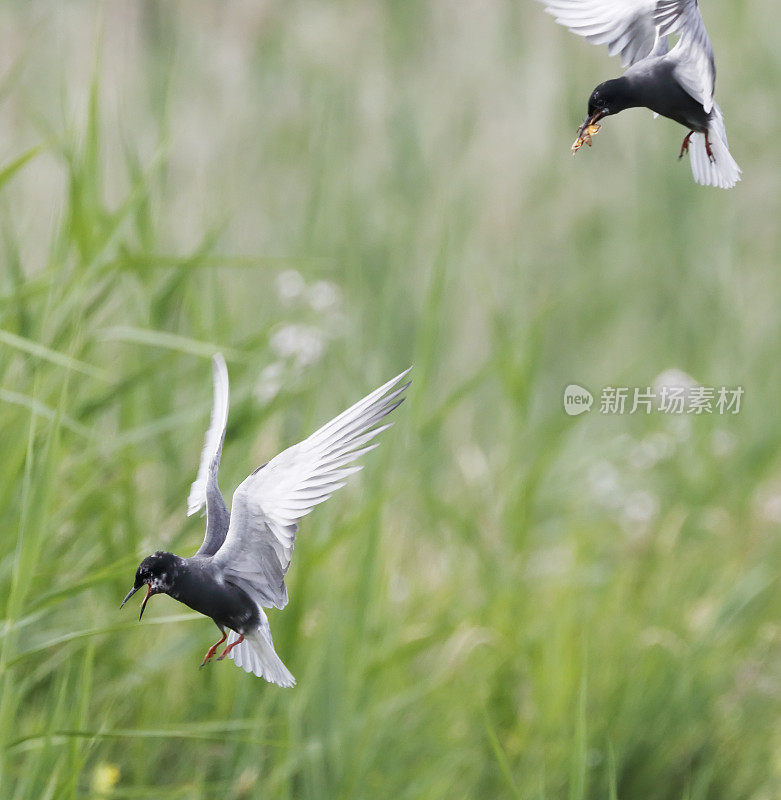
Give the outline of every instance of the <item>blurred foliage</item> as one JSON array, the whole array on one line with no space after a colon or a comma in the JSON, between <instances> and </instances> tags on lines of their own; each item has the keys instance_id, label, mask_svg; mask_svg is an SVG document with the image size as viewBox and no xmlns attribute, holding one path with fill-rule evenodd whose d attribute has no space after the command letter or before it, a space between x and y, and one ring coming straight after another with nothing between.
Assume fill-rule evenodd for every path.
<instances>
[{"instance_id":1,"label":"blurred foliage","mask_svg":"<svg viewBox=\"0 0 781 800\"><path fill-rule=\"evenodd\" d=\"M703 4L721 69L717 94L745 180L731 193L698 188L676 156L684 130L637 110L608 121L593 149L571 160L568 147L591 88L620 66L562 29L529 0L452 4L442 0L84 3L7 2L0 9L0 205L0 609L0 784L4 798L474 797L771 800L780 789L778 528L781 523L780 166L770 132L778 127L778 8L770 2ZM291 605L270 617L278 651L300 682L282 691L223 663L197 670L214 626L166 597L153 600L142 625L118 607L141 557L160 546L186 555L198 548L203 522L183 515L212 399L208 356L220 348L228 358L233 398L220 483L226 496L249 471L409 364L415 364L412 395L361 476L303 523L289 581ZM705 385L744 386L744 407L736 416L563 415L564 385L647 387L667 369L680 369Z\"/></svg>"}]
</instances>

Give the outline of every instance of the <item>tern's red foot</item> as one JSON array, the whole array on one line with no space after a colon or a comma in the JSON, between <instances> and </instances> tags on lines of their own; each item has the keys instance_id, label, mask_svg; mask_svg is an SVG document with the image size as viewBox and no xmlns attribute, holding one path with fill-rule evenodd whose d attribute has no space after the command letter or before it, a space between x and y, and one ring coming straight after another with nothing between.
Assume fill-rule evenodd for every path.
<instances>
[{"instance_id":1,"label":"tern's red foot","mask_svg":"<svg viewBox=\"0 0 781 800\"><path fill-rule=\"evenodd\" d=\"M684 154L688 152L690 140L695 131L690 131L684 139L681 148L679 156L679 160L683 158Z\"/></svg>"},{"instance_id":2,"label":"tern's red foot","mask_svg":"<svg viewBox=\"0 0 781 800\"><path fill-rule=\"evenodd\" d=\"M223 632L221 639L209 648L200 666L201 669L211 660L218 647L225 641L227 637L227 633Z\"/></svg>"},{"instance_id":3,"label":"tern's red foot","mask_svg":"<svg viewBox=\"0 0 781 800\"><path fill-rule=\"evenodd\" d=\"M244 641L244 636L240 635L238 639L227 647L225 649L221 655L216 659L219 661L223 660L229 653L232 649Z\"/></svg>"},{"instance_id":4,"label":"tern's red foot","mask_svg":"<svg viewBox=\"0 0 781 800\"><path fill-rule=\"evenodd\" d=\"M705 140L706 152L711 163L715 163L716 160L714 156L712 151L711 146L709 139L708 131L706 129L705 134Z\"/></svg>"}]
</instances>

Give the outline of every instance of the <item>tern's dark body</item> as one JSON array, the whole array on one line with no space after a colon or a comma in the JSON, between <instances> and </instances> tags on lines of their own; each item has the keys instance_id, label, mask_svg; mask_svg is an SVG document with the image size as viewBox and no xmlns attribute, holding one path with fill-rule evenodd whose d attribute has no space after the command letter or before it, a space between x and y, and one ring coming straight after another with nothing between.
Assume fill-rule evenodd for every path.
<instances>
[{"instance_id":1,"label":"tern's dark body","mask_svg":"<svg viewBox=\"0 0 781 800\"><path fill-rule=\"evenodd\" d=\"M151 576L152 593L165 593L194 610L212 619L222 631L226 628L243 633L258 627L260 618L257 606L245 592L213 568L212 558L197 555L187 559L167 552L157 552L142 563L142 573L135 581L141 586L147 576Z\"/></svg>"},{"instance_id":2,"label":"tern's dark body","mask_svg":"<svg viewBox=\"0 0 781 800\"><path fill-rule=\"evenodd\" d=\"M181 566L171 591L171 596L198 612L211 617L220 628L227 628L243 633L258 626L260 620L256 605L246 593L229 581L216 578L213 569L209 569L211 558L194 557L190 559L181 559Z\"/></svg>"},{"instance_id":3,"label":"tern's dark body","mask_svg":"<svg viewBox=\"0 0 781 800\"><path fill-rule=\"evenodd\" d=\"M711 118L711 113L705 111L704 106L691 96L674 77L672 65L663 59L659 58L630 69L619 81L626 81L637 106L644 106L664 117L674 120L686 128L702 133L706 132Z\"/></svg>"},{"instance_id":4,"label":"tern's dark body","mask_svg":"<svg viewBox=\"0 0 781 800\"><path fill-rule=\"evenodd\" d=\"M624 76L604 82L595 88L589 100L588 117L585 124L608 115L613 115L630 108L645 107L680 124L689 130L705 133L713 116L675 80L672 67L664 59L658 58L630 68Z\"/></svg>"}]
</instances>

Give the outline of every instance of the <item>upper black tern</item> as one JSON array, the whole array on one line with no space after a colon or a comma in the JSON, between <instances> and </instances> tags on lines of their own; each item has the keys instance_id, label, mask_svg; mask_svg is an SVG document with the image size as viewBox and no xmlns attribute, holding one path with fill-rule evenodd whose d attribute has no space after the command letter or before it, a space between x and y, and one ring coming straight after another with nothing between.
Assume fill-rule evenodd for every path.
<instances>
[{"instance_id":1,"label":"upper black tern","mask_svg":"<svg viewBox=\"0 0 781 800\"><path fill-rule=\"evenodd\" d=\"M703 22L697 0L540 0L557 21L594 44L607 44L611 55L621 53L623 66L628 67L622 77L604 82L596 87L589 98L587 119L579 129L573 152L585 144L591 145L591 138L599 129L598 120L631 107L645 107L690 129L683 142L679 158L688 151L694 179L698 184L732 188L740 179L741 171L729 151L722 113L714 98L716 70L712 47ZM668 45L668 35L680 36L672 50Z\"/></svg>"}]
</instances>

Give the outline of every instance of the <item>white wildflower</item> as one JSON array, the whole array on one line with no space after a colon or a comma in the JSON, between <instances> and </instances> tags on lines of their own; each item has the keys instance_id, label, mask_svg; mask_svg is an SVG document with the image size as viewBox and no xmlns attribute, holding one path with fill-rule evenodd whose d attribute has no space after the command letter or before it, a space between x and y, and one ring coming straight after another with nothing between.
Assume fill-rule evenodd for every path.
<instances>
[{"instance_id":1,"label":"white wildflower","mask_svg":"<svg viewBox=\"0 0 781 800\"><path fill-rule=\"evenodd\" d=\"M270 346L273 352L280 358L293 359L295 366L299 368L309 366L317 362L323 353L325 344L323 332L315 326L299 324L291 324L280 327L271 335Z\"/></svg>"},{"instance_id":2,"label":"white wildflower","mask_svg":"<svg viewBox=\"0 0 781 800\"><path fill-rule=\"evenodd\" d=\"M289 304L300 298L306 289L306 283L302 275L296 270L290 269L284 271L277 275L276 282L277 293L280 300L284 303Z\"/></svg>"},{"instance_id":3,"label":"white wildflower","mask_svg":"<svg viewBox=\"0 0 781 800\"><path fill-rule=\"evenodd\" d=\"M658 501L656 497L647 491L639 490L631 493L626 499L623 510L623 515L626 522L630 524L645 524L651 521L658 511Z\"/></svg>"},{"instance_id":4,"label":"white wildflower","mask_svg":"<svg viewBox=\"0 0 781 800\"><path fill-rule=\"evenodd\" d=\"M335 308L340 303L340 294L336 285L330 282L321 280L314 283L310 286L307 292L308 303L313 310L319 312L324 312Z\"/></svg>"}]
</instances>

